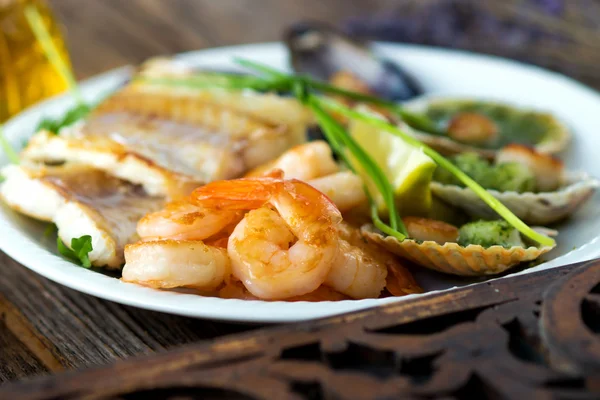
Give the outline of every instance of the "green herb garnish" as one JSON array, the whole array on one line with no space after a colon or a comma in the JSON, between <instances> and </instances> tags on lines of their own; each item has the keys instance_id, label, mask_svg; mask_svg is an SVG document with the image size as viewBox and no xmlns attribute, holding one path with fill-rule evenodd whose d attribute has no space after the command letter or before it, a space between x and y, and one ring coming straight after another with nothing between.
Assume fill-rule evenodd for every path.
<instances>
[{"instance_id":1,"label":"green herb garnish","mask_svg":"<svg viewBox=\"0 0 600 400\"><path fill-rule=\"evenodd\" d=\"M37 127L35 132L42 130L47 130L57 135L61 129L65 127L69 126L82 119L92 110L88 105L84 104L79 104L67 112L62 118L54 119L47 118L41 121Z\"/></svg>"},{"instance_id":2,"label":"green herb garnish","mask_svg":"<svg viewBox=\"0 0 600 400\"><path fill-rule=\"evenodd\" d=\"M463 225L459 230L458 244L462 246L467 246L471 244L480 245L486 248L497 245L507 248L518 246L522 247L525 246L520 236L518 231L504 220L492 221L485 221L481 220Z\"/></svg>"},{"instance_id":3,"label":"green herb garnish","mask_svg":"<svg viewBox=\"0 0 600 400\"><path fill-rule=\"evenodd\" d=\"M65 245L60 237L57 238L57 245L59 253L68 258L76 262L80 263L80 265L86 268L91 268L91 262L89 258L89 253L93 250L92 241L92 237L89 235L85 235L78 238L73 238L71 241L71 249Z\"/></svg>"},{"instance_id":4,"label":"green herb garnish","mask_svg":"<svg viewBox=\"0 0 600 400\"><path fill-rule=\"evenodd\" d=\"M219 88L235 90L251 89L259 91L273 91L289 89L289 79L277 80L267 80L262 77L238 75L215 72L205 72L184 78L154 78L140 77L134 78L134 81L142 82L152 84L199 89L212 88L219 87Z\"/></svg>"},{"instance_id":5,"label":"green herb garnish","mask_svg":"<svg viewBox=\"0 0 600 400\"><path fill-rule=\"evenodd\" d=\"M422 149L424 153L433 159L438 165L451 173L473 191L506 221L524 235L532 240L546 246L552 246L556 243L553 239L546 236L535 231L522 221L497 199L490 194L476 182L447 159L434 150L419 141L395 126L370 115L355 111L344 106L335 101L328 99L323 99L321 102L326 108L350 118L355 118L369 123L378 128L400 137L406 142L414 146Z\"/></svg>"},{"instance_id":6,"label":"green herb garnish","mask_svg":"<svg viewBox=\"0 0 600 400\"><path fill-rule=\"evenodd\" d=\"M51 223L44 229L43 236L43 238L46 239L50 238L50 236L51 236L57 232L57 227L55 224Z\"/></svg>"},{"instance_id":7,"label":"green herb garnish","mask_svg":"<svg viewBox=\"0 0 600 400\"><path fill-rule=\"evenodd\" d=\"M346 90L308 77L303 76L301 77L293 77L293 79L301 81L311 88L325 93L342 96L355 101L371 104L384 108L397 115L408 122L416 128L428 131L439 132L438 126L424 114L409 111L405 109L397 103L372 96ZM289 78L291 77L267 66L258 63L243 59L237 59L234 61L243 66L273 76L277 76L281 79Z\"/></svg>"},{"instance_id":8,"label":"green herb garnish","mask_svg":"<svg viewBox=\"0 0 600 400\"><path fill-rule=\"evenodd\" d=\"M509 162L497 164L492 164L486 159L475 153L462 153L450 158L450 159L456 166L479 184L486 189L496 190L500 192L513 191L518 193L533 192L536 190L536 183L535 176L527 166L516 162ZM463 187L466 186L452 174L444 169L437 169L434 175L434 180L445 185L455 185Z\"/></svg>"},{"instance_id":9,"label":"green herb garnish","mask_svg":"<svg viewBox=\"0 0 600 400\"><path fill-rule=\"evenodd\" d=\"M377 207L372 195L369 191L368 187L364 184L364 189L370 201L372 218L375 226L383 232L402 240L408 236L406 229L396 209L392 187L385 175L374 160L359 146L337 121L324 111L318 98L312 94L306 100L309 105L315 114L320 125L326 137L331 144L334 151L352 171L356 173L356 169L349 157L347 153L344 149L348 149L360 165L369 175L375 184L377 188L382 194L385 202L388 206L390 226L386 225L379 217Z\"/></svg>"},{"instance_id":10,"label":"green herb garnish","mask_svg":"<svg viewBox=\"0 0 600 400\"><path fill-rule=\"evenodd\" d=\"M14 164L19 164L19 157L17 153L12 146L5 137L3 131L3 127L0 123L0 146L1 146L9 161Z\"/></svg>"}]
</instances>

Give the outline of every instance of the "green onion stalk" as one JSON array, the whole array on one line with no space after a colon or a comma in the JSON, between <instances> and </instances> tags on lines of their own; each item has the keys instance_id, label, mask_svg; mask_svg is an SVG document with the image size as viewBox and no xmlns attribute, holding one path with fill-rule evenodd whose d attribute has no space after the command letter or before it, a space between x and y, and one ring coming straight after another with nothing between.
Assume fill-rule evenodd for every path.
<instances>
[{"instance_id":1,"label":"green onion stalk","mask_svg":"<svg viewBox=\"0 0 600 400\"><path fill-rule=\"evenodd\" d=\"M490 194L481 186L447 159L437 152L392 124L390 124L374 116L355 111L331 99L322 99L321 103L325 108L338 113L347 117L363 121L373 126L390 133L400 138L409 144L420 149L440 166L451 173L473 191L487 204L505 220L525 236L545 246L552 246L556 243L553 239L535 231L522 221L497 199Z\"/></svg>"},{"instance_id":2,"label":"green onion stalk","mask_svg":"<svg viewBox=\"0 0 600 400\"><path fill-rule=\"evenodd\" d=\"M390 225L385 224L379 217L377 206L366 184L363 186L369 200L371 211L371 216L376 227L383 232L400 240L404 240L408 235L405 227L397 211L394 199L393 190L390 183L383 172L367 153L347 134L342 126L324 110L318 98L313 95L309 95L306 101L315 114L317 120L334 151L343 161L352 172L357 172L347 154L344 148L349 150L361 166L369 175L383 196L385 204L388 206Z\"/></svg>"},{"instance_id":3,"label":"green onion stalk","mask_svg":"<svg viewBox=\"0 0 600 400\"><path fill-rule=\"evenodd\" d=\"M384 107L399 114L406 120L417 121L430 132L437 132L433 123L424 115L407 111L397 104L373 97L348 91L304 77L292 76L256 62L236 59L238 64L265 75L268 79L257 77L233 77L222 74L217 82L210 82L206 79L180 78L169 78L162 80L147 80L152 83L203 88L217 87L235 89L276 90L287 90L295 93L299 99L309 106L316 116L318 121L335 152L351 167L345 149L349 150L365 170L381 193L389 212L390 226L385 225L374 212L372 216L374 223L384 232L401 239L408 235L396 210L393 198L393 190L391 197L389 183L374 161L351 139L349 134L326 112L331 111L347 117L362 121L399 137L407 143L421 149L440 166L452 174L472 190L507 222L525 236L543 246L554 246L554 240L532 229L477 183L448 160L437 152L397 127L374 116L353 110L329 98L316 97L311 91L340 95L350 99ZM367 192L371 200L372 196Z\"/></svg>"},{"instance_id":4,"label":"green onion stalk","mask_svg":"<svg viewBox=\"0 0 600 400\"><path fill-rule=\"evenodd\" d=\"M360 93L350 91L319 81L303 76L295 77L285 74L270 67L251 61L243 59L234 60L240 65L283 80L287 78L302 82L309 87L328 94L338 95L355 101L367 103L384 108L397 115L404 120L409 122L416 128L429 132L437 134L444 134L433 121L423 114L414 112L407 110L397 103L376 97Z\"/></svg>"}]
</instances>

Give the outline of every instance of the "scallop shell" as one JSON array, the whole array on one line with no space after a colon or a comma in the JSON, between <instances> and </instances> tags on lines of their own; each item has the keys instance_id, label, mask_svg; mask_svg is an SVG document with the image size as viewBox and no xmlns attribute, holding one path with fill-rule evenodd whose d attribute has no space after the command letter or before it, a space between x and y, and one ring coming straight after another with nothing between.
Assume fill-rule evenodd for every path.
<instances>
[{"instance_id":1,"label":"scallop shell","mask_svg":"<svg viewBox=\"0 0 600 400\"><path fill-rule=\"evenodd\" d=\"M467 152L475 152L489 159L493 159L499 149L487 149L458 142L446 137L431 134L412 128L404 122L400 122L399 127L405 130L417 139L446 155L450 155ZM571 138L571 134L568 128L560 121L552 116L552 128L548 129L547 138L533 147L537 152L548 154L555 154L560 152L566 148ZM457 101L464 101L465 99L438 97L433 97L429 96L420 98L407 102L403 105L406 109L415 112L424 112L427 106L438 102ZM519 108L520 111L526 112L530 110L524 108ZM492 104L493 102L481 101Z\"/></svg>"},{"instance_id":2,"label":"scallop shell","mask_svg":"<svg viewBox=\"0 0 600 400\"><path fill-rule=\"evenodd\" d=\"M410 239L401 241L391 236L385 236L380 233L371 225L366 225L361 228L362 233L368 240L377 244L397 255L410 260L424 267L444 273L462 276L479 276L499 274L520 263L534 260L554 248L549 246L524 248L518 246L507 248L496 246L485 248L479 245L471 245L464 247L456 243L446 243L442 245L432 241L427 241L420 243Z\"/></svg>"},{"instance_id":3,"label":"scallop shell","mask_svg":"<svg viewBox=\"0 0 600 400\"><path fill-rule=\"evenodd\" d=\"M494 190L487 190L490 194L499 200L517 216L528 224L535 224L546 225L563 219L572 214L588 200L600 185L599 181L581 173L577 174L571 173L567 179L567 184L557 191L536 193L529 192L525 193L518 193L513 191L501 192ZM432 182L430 186L433 194L440 199L451 205L458 207L466 211L470 216L488 219L498 218L498 214L494 211L470 189L452 185L445 185L438 182Z\"/></svg>"}]
</instances>

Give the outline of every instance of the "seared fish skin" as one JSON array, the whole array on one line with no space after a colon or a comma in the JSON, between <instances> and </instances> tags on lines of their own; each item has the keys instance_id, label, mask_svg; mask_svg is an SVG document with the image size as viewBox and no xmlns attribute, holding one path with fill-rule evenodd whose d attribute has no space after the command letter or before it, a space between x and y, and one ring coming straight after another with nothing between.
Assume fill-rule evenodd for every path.
<instances>
[{"instance_id":1,"label":"seared fish skin","mask_svg":"<svg viewBox=\"0 0 600 400\"><path fill-rule=\"evenodd\" d=\"M123 254L125 245L139 240L136 230L137 221L146 214L164 207L164 198L150 196L140 187L126 182L98 170L83 166L68 165L59 167L53 167L18 165L9 165L2 170L5 180L0 186L0 196L12 208L22 213L37 219L55 223L58 228L58 235L66 245L70 245L71 239L91 234L93 250L89 255L92 265L112 269L120 269L124 262Z\"/></svg>"},{"instance_id":2,"label":"seared fish skin","mask_svg":"<svg viewBox=\"0 0 600 400\"><path fill-rule=\"evenodd\" d=\"M132 82L105 100L82 123L63 130L57 135L42 131L33 136L22 155L23 159L33 162L58 161L75 162L95 167L120 178L143 186L147 193L176 199L188 195L193 188L210 181L235 178L247 171L276 157L291 147L305 141L306 126L310 123L310 113L294 99L248 91L203 90L157 85L134 79ZM167 64L166 71L159 76L176 76L186 70Z\"/></svg>"}]
</instances>

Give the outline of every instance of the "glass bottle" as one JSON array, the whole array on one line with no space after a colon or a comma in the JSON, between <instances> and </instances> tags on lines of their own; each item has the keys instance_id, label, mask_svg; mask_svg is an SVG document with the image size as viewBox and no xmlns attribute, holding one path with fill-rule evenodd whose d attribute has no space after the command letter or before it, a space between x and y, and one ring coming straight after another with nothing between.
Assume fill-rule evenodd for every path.
<instances>
[{"instance_id":1,"label":"glass bottle","mask_svg":"<svg viewBox=\"0 0 600 400\"><path fill-rule=\"evenodd\" d=\"M61 92L67 88L67 84L55 71L52 66L46 58L27 21L24 14L25 7L29 5L36 6L44 22L62 57L69 63L68 52L59 25L45 0L0 0L0 123L27 107L45 98Z\"/></svg>"}]
</instances>

